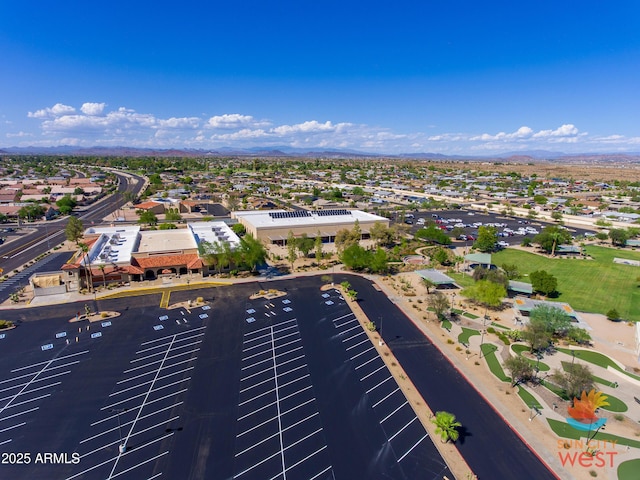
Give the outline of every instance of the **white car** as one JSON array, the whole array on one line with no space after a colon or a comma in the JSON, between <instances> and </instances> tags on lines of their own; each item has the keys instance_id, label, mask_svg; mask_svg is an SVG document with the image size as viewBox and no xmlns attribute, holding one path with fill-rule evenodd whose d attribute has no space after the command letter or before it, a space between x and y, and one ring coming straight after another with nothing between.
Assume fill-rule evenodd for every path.
<instances>
[{"instance_id":1,"label":"white car","mask_svg":"<svg viewBox=\"0 0 640 480\"><path fill-rule=\"evenodd\" d=\"M498 241L497 244L499 247L504 248L509 247L509 243L508 243L504 241Z\"/></svg>"}]
</instances>

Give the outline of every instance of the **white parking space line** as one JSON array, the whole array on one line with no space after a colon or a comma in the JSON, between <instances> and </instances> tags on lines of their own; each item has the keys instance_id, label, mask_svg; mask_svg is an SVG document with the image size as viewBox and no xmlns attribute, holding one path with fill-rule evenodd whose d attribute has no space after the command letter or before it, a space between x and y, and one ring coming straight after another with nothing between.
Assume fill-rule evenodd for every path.
<instances>
[{"instance_id":1,"label":"white parking space line","mask_svg":"<svg viewBox=\"0 0 640 480\"><path fill-rule=\"evenodd\" d=\"M280 367L287 364L304 358L304 355L300 355L302 356L299 356L289 360L287 360L278 364L278 367Z\"/></svg>"},{"instance_id":2,"label":"white parking space line","mask_svg":"<svg viewBox=\"0 0 640 480\"><path fill-rule=\"evenodd\" d=\"M361 325L357 324L356 325L352 327L347 329L340 332L340 334L345 334L350 331L361 327L359 326Z\"/></svg>"},{"instance_id":3,"label":"white parking space line","mask_svg":"<svg viewBox=\"0 0 640 480\"><path fill-rule=\"evenodd\" d=\"M369 352L370 351L374 350L374 348L372 345L371 347L367 349L362 352L359 353L352 357L350 357L350 360L353 360L358 357L364 354ZM377 356L373 358L378 358Z\"/></svg>"},{"instance_id":4,"label":"white parking space line","mask_svg":"<svg viewBox=\"0 0 640 480\"><path fill-rule=\"evenodd\" d=\"M301 346L289 350L285 352L275 355L276 358L278 358L289 354L296 351L301 350L304 348Z\"/></svg>"},{"instance_id":5,"label":"white parking space line","mask_svg":"<svg viewBox=\"0 0 640 480\"><path fill-rule=\"evenodd\" d=\"M11 442L12 440L13 439L10 439L0 442L0 446Z\"/></svg>"},{"instance_id":6,"label":"white parking space line","mask_svg":"<svg viewBox=\"0 0 640 480\"><path fill-rule=\"evenodd\" d=\"M177 335L174 335L173 339L166 352L163 361L157 371L154 380L153 380L139 409L132 425L122 444L126 446L128 441L131 436L136 424L147 401L149 396L153 390L153 386L158 378L164 364L164 362L168 356ZM109 476L109 479L113 477L114 473L122 454L119 454L116 460Z\"/></svg>"},{"instance_id":7,"label":"white parking space line","mask_svg":"<svg viewBox=\"0 0 640 480\"><path fill-rule=\"evenodd\" d=\"M329 466L317 474L313 477L312 477L308 480L315 480L319 477L327 472L332 469L332 466Z\"/></svg>"},{"instance_id":8,"label":"white parking space line","mask_svg":"<svg viewBox=\"0 0 640 480\"><path fill-rule=\"evenodd\" d=\"M101 408L101 410L106 410L114 407L115 406L120 405L129 401L143 396L145 394L138 394L138 395L131 397L125 399ZM189 389L185 388L174 393L169 394L154 400L147 403L149 405L155 402L178 394L183 393ZM170 384L153 390L152 392L155 392L183 382L185 380L179 380L181 381L174 382ZM131 409L138 408L136 407L132 407Z\"/></svg>"},{"instance_id":9,"label":"white parking space line","mask_svg":"<svg viewBox=\"0 0 640 480\"><path fill-rule=\"evenodd\" d=\"M235 454L235 457L241 456L243 454L251 450L279 435L279 431L269 436L258 442L254 443L249 447Z\"/></svg>"},{"instance_id":10,"label":"white parking space line","mask_svg":"<svg viewBox=\"0 0 640 480\"><path fill-rule=\"evenodd\" d=\"M282 416L284 416L296 410L297 409L302 407L314 401L315 401L315 397L308 400L293 407L288 410L282 412Z\"/></svg>"},{"instance_id":11,"label":"white parking space line","mask_svg":"<svg viewBox=\"0 0 640 480\"><path fill-rule=\"evenodd\" d=\"M387 420L402 408L409 403L406 400L405 402L395 409L380 421L380 423L384 423Z\"/></svg>"},{"instance_id":12,"label":"white parking space line","mask_svg":"<svg viewBox=\"0 0 640 480\"><path fill-rule=\"evenodd\" d=\"M45 398L51 396L51 394L50 393L41 396L19 402L14 403L9 407L7 408L14 408L18 406ZM0 399L0 401L3 400L5 399ZM11 397L7 397L5 398L9 398Z\"/></svg>"},{"instance_id":13,"label":"white parking space line","mask_svg":"<svg viewBox=\"0 0 640 480\"><path fill-rule=\"evenodd\" d=\"M283 376L293 372L304 368L307 367L306 363L299 366L281 373L278 375ZM279 365L278 366L279 368Z\"/></svg>"},{"instance_id":14,"label":"white parking space line","mask_svg":"<svg viewBox=\"0 0 640 480\"><path fill-rule=\"evenodd\" d=\"M161 362L163 360L158 360L153 362L152 362L126 370L123 372L124 374L132 372L140 369L147 368L151 366ZM201 349L199 348L168 357L167 360L171 360L178 357L197 352ZM190 362L196 360L192 358L188 358L190 359L183 360L179 362L171 363L171 366L174 366Z\"/></svg>"},{"instance_id":15,"label":"white parking space line","mask_svg":"<svg viewBox=\"0 0 640 480\"><path fill-rule=\"evenodd\" d=\"M346 351L350 350L367 342L368 340L369 339L365 339L354 345L347 348L346 347Z\"/></svg>"},{"instance_id":16,"label":"white parking space line","mask_svg":"<svg viewBox=\"0 0 640 480\"><path fill-rule=\"evenodd\" d=\"M297 330L296 332L290 333L276 338L276 340L281 340L288 337L292 336L299 335L299 333Z\"/></svg>"},{"instance_id":17,"label":"white parking space line","mask_svg":"<svg viewBox=\"0 0 640 480\"><path fill-rule=\"evenodd\" d=\"M135 352L136 355L162 347L164 347L168 345L168 343L164 344L158 345L157 346L151 347ZM203 340L198 340L189 344L192 345L199 343L202 343ZM204 334L200 334L183 340L186 340L200 336Z\"/></svg>"},{"instance_id":18,"label":"white parking space line","mask_svg":"<svg viewBox=\"0 0 640 480\"><path fill-rule=\"evenodd\" d=\"M302 419L287 427L282 430L284 432L291 429L300 424L305 422L306 421L319 415L319 412L316 412L312 414L303 419Z\"/></svg>"},{"instance_id":19,"label":"white parking space line","mask_svg":"<svg viewBox=\"0 0 640 480\"><path fill-rule=\"evenodd\" d=\"M239 477L259 466L264 463L268 461L274 457L281 454L281 452L279 451L275 453L255 464L241 472L233 476L234 479ZM275 478L277 478L283 474L279 473Z\"/></svg>"},{"instance_id":20,"label":"white parking space line","mask_svg":"<svg viewBox=\"0 0 640 480\"><path fill-rule=\"evenodd\" d=\"M397 459L398 463L404 459L413 449L421 443L424 439L428 437L428 434L426 434L417 442L405 453L399 458Z\"/></svg>"},{"instance_id":21,"label":"white parking space line","mask_svg":"<svg viewBox=\"0 0 640 480\"><path fill-rule=\"evenodd\" d=\"M288 445L285 449L285 451L291 448L305 440L322 431L324 429L320 428L313 432Z\"/></svg>"},{"instance_id":22,"label":"white parking space line","mask_svg":"<svg viewBox=\"0 0 640 480\"><path fill-rule=\"evenodd\" d=\"M365 391L368 394L374 390L381 385L385 383L393 378L392 376L389 376L371 388Z\"/></svg>"},{"instance_id":23,"label":"white parking space line","mask_svg":"<svg viewBox=\"0 0 640 480\"><path fill-rule=\"evenodd\" d=\"M122 456L125 456L132 452L138 452L143 448L158 442L160 442L169 437L173 436L175 432L171 432L167 434L152 440L144 444L136 446L136 449L128 450L123 454L119 454L118 456L110 458L100 463L82 471L71 476L65 480L71 480L74 478L81 476L106 464L117 459ZM111 444L112 445L119 443L119 439Z\"/></svg>"},{"instance_id":24,"label":"white parking space line","mask_svg":"<svg viewBox=\"0 0 640 480\"><path fill-rule=\"evenodd\" d=\"M0 429L0 433L2 433L6 431L26 425L26 422L22 422L22 423L14 425L13 426L2 429Z\"/></svg>"},{"instance_id":25,"label":"white parking space line","mask_svg":"<svg viewBox=\"0 0 640 480\"><path fill-rule=\"evenodd\" d=\"M161 351L156 353L141 357L131 360L130 363L135 363L151 358L155 357L164 353L166 352L162 351ZM179 346L173 347L173 351L188 347L202 342L200 341L195 341L197 342L193 342L190 344L181 345ZM199 348L194 350L199 350Z\"/></svg>"},{"instance_id":26,"label":"white parking space line","mask_svg":"<svg viewBox=\"0 0 640 480\"><path fill-rule=\"evenodd\" d=\"M356 371L357 370L363 367L379 358L378 356L374 356L374 357L370 359L364 363L360 365L355 367Z\"/></svg>"},{"instance_id":27,"label":"white parking space line","mask_svg":"<svg viewBox=\"0 0 640 480\"><path fill-rule=\"evenodd\" d=\"M183 369L176 372L173 372L169 374L158 377L156 379L149 381L140 383L136 385L109 394L109 398L126 392L149 384L154 382L154 380L161 380L183 373L190 370L192 370L196 367L192 366Z\"/></svg>"},{"instance_id":28,"label":"white parking space line","mask_svg":"<svg viewBox=\"0 0 640 480\"><path fill-rule=\"evenodd\" d=\"M335 322L344 318L351 316L355 316L353 312L351 312L336 318L331 321L335 324Z\"/></svg>"},{"instance_id":29,"label":"white parking space line","mask_svg":"<svg viewBox=\"0 0 640 480\"><path fill-rule=\"evenodd\" d=\"M251 378L272 370L272 366L269 366L269 367L259 371L259 372L254 373L249 375L250 376L243 377L240 379L240 383L241 382L245 381Z\"/></svg>"},{"instance_id":30,"label":"white parking space line","mask_svg":"<svg viewBox=\"0 0 640 480\"><path fill-rule=\"evenodd\" d=\"M267 424L274 421L275 420L279 417L275 416L259 424L254 426L249 429L242 432L236 435L236 438L240 438L240 437L245 435L250 432Z\"/></svg>"},{"instance_id":31,"label":"white parking space line","mask_svg":"<svg viewBox=\"0 0 640 480\"><path fill-rule=\"evenodd\" d=\"M238 418L238 422L255 414L256 413L273 406L275 405L275 401L265 405L264 406L250 412Z\"/></svg>"},{"instance_id":32,"label":"white parking space line","mask_svg":"<svg viewBox=\"0 0 640 480\"><path fill-rule=\"evenodd\" d=\"M35 411L39 409L39 407L37 407L27 410L14 414L0 418L0 422L25 414Z\"/></svg>"},{"instance_id":33,"label":"white parking space line","mask_svg":"<svg viewBox=\"0 0 640 480\"><path fill-rule=\"evenodd\" d=\"M54 358L49 361L45 361L36 363L26 366L14 369L9 372L12 373L23 370L46 364L50 364L55 361L58 361L64 359L69 358L88 353L89 351L87 350L85 351L79 352L72 354Z\"/></svg>"},{"instance_id":34,"label":"white parking space line","mask_svg":"<svg viewBox=\"0 0 640 480\"><path fill-rule=\"evenodd\" d=\"M285 469L285 472L290 470L312 457L316 455L327 448L327 444L319 449L290 466ZM274 477L272 478L278 478L276 477L278 476Z\"/></svg>"},{"instance_id":35,"label":"white parking space line","mask_svg":"<svg viewBox=\"0 0 640 480\"><path fill-rule=\"evenodd\" d=\"M373 405L372 404L372 408L374 408L394 394L400 390L399 387L398 387L390 393L380 400ZM391 378L390 376L389 378Z\"/></svg>"},{"instance_id":36,"label":"white parking space line","mask_svg":"<svg viewBox=\"0 0 640 480\"><path fill-rule=\"evenodd\" d=\"M243 348L242 353L247 352L253 350L262 346L271 344L271 340L267 340L269 341L266 341L257 345L245 348Z\"/></svg>"},{"instance_id":37,"label":"white parking space line","mask_svg":"<svg viewBox=\"0 0 640 480\"><path fill-rule=\"evenodd\" d=\"M70 373L70 371L64 371L66 372L62 372L46 377L39 378L33 381L32 383L36 384L34 383L45 381L49 379L53 378ZM3 389L0 389L0 392L2 392L10 390L27 385L27 383L23 384L19 384L11 387L7 387Z\"/></svg>"},{"instance_id":38,"label":"white parking space line","mask_svg":"<svg viewBox=\"0 0 640 480\"><path fill-rule=\"evenodd\" d=\"M238 404L238 406L242 406L255 400L269 394L274 392L275 390L276 389L271 389L267 391L250 399L245 401Z\"/></svg>"},{"instance_id":39,"label":"white parking space line","mask_svg":"<svg viewBox=\"0 0 640 480\"><path fill-rule=\"evenodd\" d=\"M130 471L143 465L151 462L156 460L161 457L168 454L169 452L170 451L166 451L164 452L144 461L126 469L112 476L111 477L111 478L115 478Z\"/></svg>"},{"instance_id":40,"label":"white parking space line","mask_svg":"<svg viewBox=\"0 0 640 480\"><path fill-rule=\"evenodd\" d=\"M389 442L390 441L392 440L404 430L415 421L417 420L417 417L414 416L412 420L410 421L403 427L397 432L389 438Z\"/></svg>"},{"instance_id":41,"label":"white parking space line","mask_svg":"<svg viewBox=\"0 0 640 480\"><path fill-rule=\"evenodd\" d=\"M344 343L349 342L361 336L366 336L366 333L363 331L360 332L347 338L343 338L342 341Z\"/></svg>"},{"instance_id":42,"label":"white parking space line","mask_svg":"<svg viewBox=\"0 0 640 480\"><path fill-rule=\"evenodd\" d=\"M309 373L308 375L307 373L305 376L299 377L294 380L288 382L281 385L280 384L280 388L286 387L303 379L310 377Z\"/></svg>"},{"instance_id":43,"label":"white parking space line","mask_svg":"<svg viewBox=\"0 0 640 480\"><path fill-rule=\"evenodd\" d=\"M155 411L140 417L141 420L152 416L162 412L173 408L183 403L184 402L180 401L169 406ZM114 431L119 430L119 427L114 427L97 434L80 441L79 444L85 443L106 434ZM120 424L120 428L127 425L132 422L125 422ZM118 415L110 417L112 419ZM93 426L99 422L97 422L91 425Z\"/></svg>"},{"instance_id":44,"label":"white parking space line","mask_svg":"<svg viewBox=\"0 0 640 480\"><path fill-rule=\"evenodd\" d=\"M269 382L273 382L273 378L267 378L267 379L260 382L252 385L239 391L240 395L241 394L252 389Z\"/></svg>"},{"instance_id":45,"label":"white parking space line","mask_svg":"<svg viewBox=\"0 0 640 480\"><path fill-rule=\"evenodd\" d=\"M33 373L29 373L31 374L26 374L20 375L15 377L0 381L0 384L15 381L22 378L25 378L29 377L33 375ZM67 366L80 363L79 361L74 361L69 363L60 365L56 365L51 367L47 370L47 372L51 372L53 370L63 368Z\"/></svg>"},{"instance_id":46,"label":"white parking space line","mask_svg":"<svg viewBox=\"0 0 640 480\"><path fill-rule=\"evenodd\" d=\"M197 332L206 328L206 326L202 327L193 328L187 332L179 333L180 334L169 335L152 340L145 342L142 343L141 346L147 345L165 340L173 337L177 335L184 335Z\"/></svg>"},{"instance_id":47,"label":"white parking space line","mask_svg":"<svg viewBox=\"0 0 640 480\"><path fill-rule=\"evenodd\" d=\"M302 342L301 338L298 338L298 339L279 345L274 345L274 352L277 348L278 350L295 343Z\"/></svg>"},{"instance_id":48,"label":"white parking space line","mask_svg":"<svg viewBox=\"0 0 640 480\"><path fill-rule=\"evenodd\" d=\"M386 367L387 366L383 364L383 365L370 373L361 378L360 381L364 381L367 378L373 375Z\"/></svg>"},{"instance_id":49,"label":"white parking space line","mask_svg":"<svg viewBox=\"0 0 640 480\"><path fill-rule=\"evenodd\" d=\"M243 342L243 344L247 344L251 342L254 342L258 340L266 338L270 338L270 333L266 333L263 335L257 336L253 338L249 339L245 339Z\"/></svg>"},{"instance_id":50,"label":"white parking space line","mask_svg":"<svg viewBox=\"0 0 640 480\"><path fill-rule=\"evenodd\" d=\"M273 327L263 327L263 328L249 332L245 333L244 335L245 337L251 335L264 331L271 331L269 330ZM296 321L295 317L294 319L292 319L281 322L274 326L279 326L287 324ZM288 328L294 328L292 327L285 327ZM281 331L285 329L281 329L280 331Z\"/></svg>"},{"instance_id":51,"label":"white parking space line","mask_svg":"<svg viewBox=\"0 0 640 480\"><path fill-rule=\"evenodd\" d=\"M358 323L356 318L349 320L344 322L340 324L336 324L334 321L334 326L338 329L340 329L346 326L351 324Z\"/></svg>"},{"instance_id":52,"label":"white parking space line","mask_svg":"<svg viewBox=\"0 0 640 480\"><path fill-rule=\"evenodd\" d=\"M146 480L153 480L161 476L162 474L162 472L160 472L156 474L151 477L150 477Z\"/></svg>"}]
</instances>

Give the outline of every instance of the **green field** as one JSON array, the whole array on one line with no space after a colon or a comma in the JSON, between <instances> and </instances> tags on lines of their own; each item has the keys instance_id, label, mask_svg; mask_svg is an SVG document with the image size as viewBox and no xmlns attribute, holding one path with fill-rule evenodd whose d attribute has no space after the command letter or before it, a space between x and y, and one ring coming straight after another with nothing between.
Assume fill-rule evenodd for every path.
<instances>
[{"instance_id":1,"label":"green field","mask_svg":"<svg viewBox=\"0 0 640 480\"><path fill-rule=\"evenodd\" d=\"M617 472L617 476L619 480L638 480L638 473L640 470L640 459L632 459L624 462L619 465Z\"/></svg>"},{"instance_id":2,"label":"green field","mask_svg":"<svg viewBox=\"0 0 640 480\"><path fill-rule=\"evenodd\" d=\"M504 382L511 382L511 378L506 375L498 359L495 354L497 348L494 344L483 343L481 346L481 350L484 358L487 363L490 370L497 378Z\"/></svg>"},{"instance_id":3,"label":"green field","mask_svg":"<svg viewBox=\"0 0 640 480\"><path fill-rule=\"evenodd\" d=\"M564 438L568 438L578 440L582 438L586 439L588 435L593 435L594 432L586 432L575 429L565 422L547 418L547 421L554 432L557 435ZM640 448L640 441L636 440L609 434L601 430L601 431L597 433L595 437L592 437L593 440L607 440L611 441L615 440L617 445L629 446L633 448Z\"/></svg>"},{"instance_id":4,"label":"green field","mask_svg":"<svg viewBox=\"0 0 640 480\"><path fill-rule=\"evenodd\" d=\"M534 396L521 386L518 386L518 394L528 407L531 408L535 407L542 411L543 407L537 400Z\"/></svg>"},{"instance_id":5,"label":"green field","mask_svg":"<svg viewBox=\"0 0 640 480\"><path fill-rule=\"evenodd\" d=\"M635 375L623 369L616 363L607 356L599 352L583 350L576 350L576 358L586 361L605 368L609 366L634 379L640 380L640 376ZM571 355L571 349L559 348L557 350L568 355Z\"/></svg>"},{"instance_id":6,"label":"green field","mask_svg":"<svg viewBox=\"0 0 640 480\"><path fill-rule=\"evenodd\" d=\"M636 260L640 260L640 252L588 245L585 251L594 259L590 260L559 258L548 258L543 256L508 248L492 255L492 262L499 266L505 263L518 265L521 273L526 274L538 270L544 270L558 278L559 298L550 299L569 303L575 310L605 314L614 307L624 320L640 321L640 290L637 279L640 274L640 267L612 263L614 257ZM520 281L527 281L528 277L524 276Z\"/></svg>"},{"instance_id":7,"label":"green field","mask_svg":"<svg viewBox=\"0 0 640 480\"><path fill-rule=\"evenodd\" d=\"M523 356L534 368L537 367L540 371L545 372L550 370L550 366L541 361L534 360L525 356ZM518 355L522 356L523 351L529 352L530 350L529 346L521 344L512 344L511 347L512 351Z\"/></svg>"},{"instance_id":8,"label":"green field","mask_svg":"<svg viewBox=\"0 0 640 480\"><path fill-rule=\"evenodd\" d=\"M464 327L462 327L462 332L458 337L458 342L465 345L469 345L469 339L471 336L480 335L480 332L477 330Z\"/></svg>"}]
</instances>

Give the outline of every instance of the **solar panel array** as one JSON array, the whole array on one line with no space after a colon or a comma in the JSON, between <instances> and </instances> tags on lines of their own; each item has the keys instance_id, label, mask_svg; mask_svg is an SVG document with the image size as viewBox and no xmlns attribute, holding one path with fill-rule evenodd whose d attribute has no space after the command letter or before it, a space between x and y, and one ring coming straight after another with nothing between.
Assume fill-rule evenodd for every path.
<instances>
[{"instance_id":1,"label":"solar panel array","mask_svg":"<svg viewBox=\"0 0 640 480\"><path fill-rule=\"evenodd\" d=\"M298 210L296 211L274 212L269 212L269 216L274 219L293 218L311 217L311 212L304 210Z\"/></svg>"},{"instance_id":2,"label":"solar panel array","mask_svg":"<svg viewBox=\"0 0 640 480\"><path fill-rule=\"evenodd\" d=\"M320 210L315 213L319 216L330 216L347 215L351 215L351 211L344 209L328 209L326 210Z\"/></svg>"}]
</instances>

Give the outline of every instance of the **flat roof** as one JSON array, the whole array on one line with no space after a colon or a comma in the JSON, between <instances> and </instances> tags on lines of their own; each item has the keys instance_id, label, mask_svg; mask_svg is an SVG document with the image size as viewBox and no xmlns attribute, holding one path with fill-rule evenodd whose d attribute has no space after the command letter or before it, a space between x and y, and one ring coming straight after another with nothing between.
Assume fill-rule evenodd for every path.
<instances>
[{"instance_id":1,"label":"flat roof","mask_svg":"<svg viewBox=\"0 0 640 480\"><path fill-rule=\"evenodd\" d=\"M163 230L145 231L141 232L139 245L137 252L143 253L150 252L162 252L186 249L196 249L197 245L190 229L175 229L173 230Z\"/></svg>"},{"instance_id":2,"label":"flat roof","mask_svg":"<svg viewBox=\"0 0 640 480\"><path fill-rule=\"evenodd\" d=\"M437 285L446 284L454 284L455 280L443 273L437 270L433 269L416 270L415 273L424 279L430 280L432 282Z\"/></svg>"},{"instance_id":3,"label":"flat roof","mask_svg":"<svg viewBox=\"0 0 640 480\"><path fill-rule=\"evenodd\" d=\"M85 231L85 235L99 235L98 239L91 247L88 253L91 265L102 265L124 263L129 263L132 253L136 248L140 232L140 226L127 225L129 226L107 227L91 227Z\"/></svg>"},{"instance_id":4,"label":"flat roof","mask_svg":"<svg viewBox=\"0 0 640 480\"><path fill-rule=\"evenodd\" d=\"M533 288L531 284L525 282L521 282L510 280L508 283L508 289L515 292L521 293L532 294L533 292Z\"/></svg>"},{"instance_id":5,"label":"flat roof","mask_svg":"<svg viewBox=\"0 0 640 480\"><path fill-rule=\"evenodd\" d=\"M361 223L365 222L368 223L379 221L387 223L389 219L376 215L358 210L348 210L348 214L330 215L322 214L323 210L317 211L308 211L308 216L275 218L269 213L283 213L285 216L288 212L284 210L262 210L258 211L239 211L233 212L232 216L236 218L244 218L257 229L272 228L303 227L314 227L321 228L331 225L352 225L357 220ZM347 209L335 209L338 210L345 210Z\"/></svg>"},{"instance_id":6,"label":"flat roof","mask_svg":"<svg viewBox=\"0 0 640 480\"><path fill-rule=\"evenodd\" d=\"M481 264L485 264L490 265L491 263L491 254L485 253L475 253L473 254L469 254L464 257L465 261L478 263Z\"/></svg>"},{"instance_id":7,"label":"flat roof","mask_svg":"<svg viewBox=\"0 0 640 480\"><path fill-rule=\"evenodd\" d=\"M214 222L198 222L188 223L188 227L198 246L203 240L212 244L217 243L227 242L233 247L237 247L240 243L240 239L226 223L221 221Z\"/></svg>"},{"instance_id":8,"label":"flat roof","mask_svg":"<svg viewBox=\"0 0 640 480\"><path fill-rule=\"evenodd\" d=\"M568 315L572 317L577 318L577 314L569 304L561 302L553 302L541 300L535 300L525 297L516 297L514 301L514 306L519 310L525 312L529 312L539 305L544 305L559 309Z\"/></svg>"}]
</instances>

